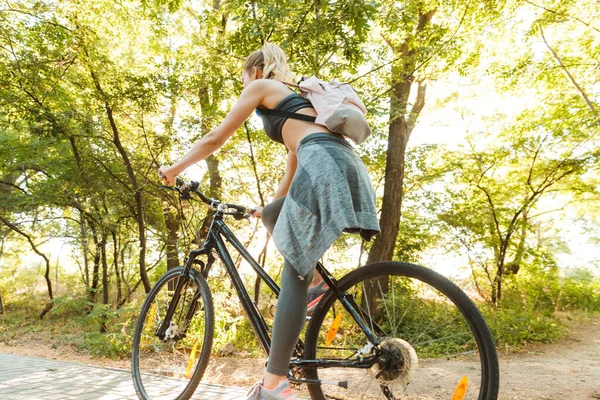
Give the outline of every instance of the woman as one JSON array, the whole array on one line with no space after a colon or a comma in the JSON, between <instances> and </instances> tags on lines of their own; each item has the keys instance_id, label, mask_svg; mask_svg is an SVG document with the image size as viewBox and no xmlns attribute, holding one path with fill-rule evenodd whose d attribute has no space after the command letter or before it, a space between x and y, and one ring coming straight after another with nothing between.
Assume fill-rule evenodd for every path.
<instances>
[{"instance_id":1,"label":"woman","mask_svg":"<svg viewBox=\"0 0 600 400\"><path fill-rule=\"evenodd\" d=\"M263 120L266 133L272 140L284 144L288 151L286 171L276 191L272 202L256 213L273 237L275 245L285 259L274 323L270 355L262 382L255 385L249 392L248 399L263 400L294 399L287 379L289 362L306 319L307 294L316 263L343 231L358 232L367 240L379 231L375 205L375 196L366 168L341 135L333 133L323 126L300 120L261 114L261 109L276 109L316 116L316 112L309 101L291 90L282 82L293 81L284 52L276 45L268 43L247 58L242 74L244 90L222 123L206 135L183 157L170 167L162 166L158 173L166 184L173 184L176 176L191 165L206 158L222 146L256 109Z\"/></svg>"}]
</instances>

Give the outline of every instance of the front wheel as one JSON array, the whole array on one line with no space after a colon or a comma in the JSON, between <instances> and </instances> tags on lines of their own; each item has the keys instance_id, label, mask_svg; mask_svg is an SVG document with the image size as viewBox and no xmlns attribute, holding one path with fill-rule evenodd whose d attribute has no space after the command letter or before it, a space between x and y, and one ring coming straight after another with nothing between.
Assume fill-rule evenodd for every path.
<instances>
[{"instance_id":1,"label":"front wheel","mask_svg":"<svg viewBox=\"0 0 600 400\"><path fill-rule=\"evenodd\" d=\"M338 288L344 300L338 299L330 289L314 312L307 331L305 360L318 360L314 367L305 368L306 378L330 382L326 384L308 386L312 400L339 399L458 399L497 400L499 386L499 371L497 355L491 334L479 310L463 291L450 281L434 271L412 264L396 262L383 262L362 267L348 274L339 281ZM354 310L355 318L350 314L349 309ZM362 329L357 320L364 322Z\"/></svg>"},{"instance_id":2,"label":"front wheel","mask_svg":"<svg viewBox=\"0 0 600 400\"><path fill-rule=\"evenodd\" d=\"M189 277L182 277L183 266L171 270L161 277L149 293L138 318L134 333L132 352L132 373L136 391L141 399L187 400L191 397L199 383L208 363L212 345L214 326L214 313L211 295L205 278L195 270L191 269ZM172 317L164 323L170 304L178 298ZM179 293L175 297L175 290L180 279L185 280ZM160 327L167 327L164 333L160 333Z\"/></svg>"}]
</instances>

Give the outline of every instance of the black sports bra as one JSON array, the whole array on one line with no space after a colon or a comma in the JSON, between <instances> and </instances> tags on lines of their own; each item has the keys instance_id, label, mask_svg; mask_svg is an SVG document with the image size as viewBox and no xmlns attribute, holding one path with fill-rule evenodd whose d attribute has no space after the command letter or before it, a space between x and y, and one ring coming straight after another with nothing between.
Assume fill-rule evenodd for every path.
<instances>
[{"instance_id":1,"label":"black sports bra","mask_svg":"<svg viewBox=\"0 0 600 400\"><path fill-rule=\"evenodd\" d=\"M272 110L262 107L257 108L257 112L263 121L264 129L268 137L274 141L284 144L282 137L282 127L289 117L287 116L280 116L270 112ZM297 93L292 93L283 99L273 110L295 113L297 111L309 107L313 107L311 103L308 99L304 98ZM314 121L314 117L307 116L306 120L310 120Z\"/></svg>"}]
</instances>

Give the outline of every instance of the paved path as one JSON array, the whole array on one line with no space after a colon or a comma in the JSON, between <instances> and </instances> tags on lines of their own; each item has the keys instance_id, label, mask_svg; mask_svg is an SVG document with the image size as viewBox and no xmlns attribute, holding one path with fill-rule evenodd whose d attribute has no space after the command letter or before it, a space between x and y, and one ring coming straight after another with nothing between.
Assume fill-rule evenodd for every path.
<instances>
[{"instance_id":1,"label":"paved path","mask_svg":"<svg viewBox=\"0 0 600 400\"><path fill-rule=\"evenodd\" d=\"M133 385L130 371L111 368L101 368L75 363L56 361L39 358L0 353L0 400L103 400L138 399ZM243 389L209 384L201 384L192 399L196 400L205 399L225 400L244 399L247 389Z\"/></svg>"}]
</instances>

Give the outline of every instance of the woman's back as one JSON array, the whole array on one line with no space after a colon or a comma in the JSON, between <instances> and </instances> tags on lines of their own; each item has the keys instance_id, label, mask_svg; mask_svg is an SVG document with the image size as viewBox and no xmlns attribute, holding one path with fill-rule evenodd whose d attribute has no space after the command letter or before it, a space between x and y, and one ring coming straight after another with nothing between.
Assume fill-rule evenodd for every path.
<instances>
[{"instance_id":1,"label":"woman's back","mask_svg":"<svg viewBox=\"0 0 600 400\"><path fill-rule=\"evenodd\" d=\"M289 150L295 153L299 143L302 139L310 134L320 132L332 133L326 127L310 122L301 120L270 116L267 118L261 116L265 125L265 130L270 138L286 145ZM261 85L264 91L264 97L261 103L261 107L269 109L274 109L278 108L304 115L313 116L317 115L309 101L301 97L295 92L290 89L283 83L279 81L271 79L262 79Z\"/></svg>"}]
</instances>

